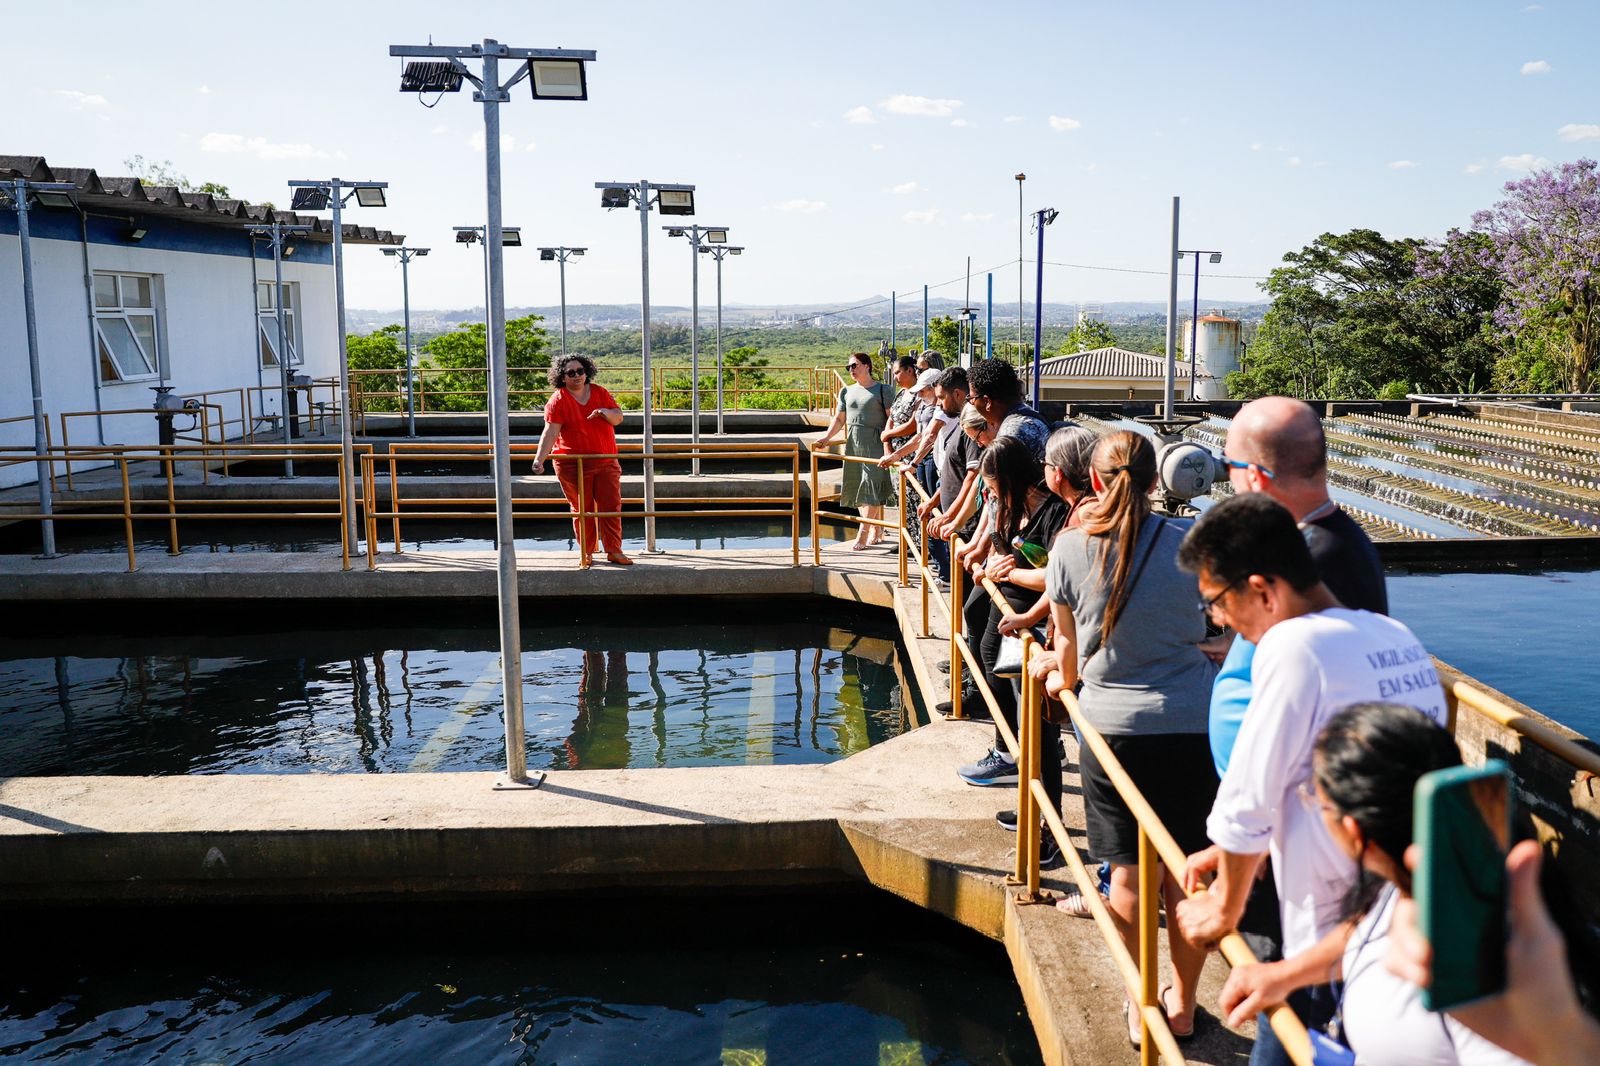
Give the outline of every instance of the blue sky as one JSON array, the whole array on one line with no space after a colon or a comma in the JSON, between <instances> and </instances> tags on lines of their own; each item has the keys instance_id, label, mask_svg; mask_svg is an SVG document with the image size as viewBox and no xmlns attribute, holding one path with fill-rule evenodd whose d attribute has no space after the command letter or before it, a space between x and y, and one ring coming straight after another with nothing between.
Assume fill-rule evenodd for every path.
<instances>
[{"instance_id":1,"label":"blue sky","mask_svg":"<svg viewBox=\"0 0 1600 1066\"><path fill-rule=\"evenodd\" d=\"M423 308L481 304L480 258L450 242L450 226L482 221L481 111L464 92L427 109L400 93L390 43L470 43L490 35L512 45L596 48L587 104L534 103L521 86L502 112L508 224L521 224L530 243L587 244L591 255L568 271L571 302L638 301L638 216L599 210L595 179L696 182L702 222L723 225L750 251L724 268L729 303L847 302L956 277L1016 259L1018 171L1026 172L1025 204L1062 211L1047 233L1046 262L1163 271L1171 195L1183 197L1183 245L1225 252L1202 276L1202 303L1258 298L1251 279L1320 233L1367 225L1390 235L1434 235L1461 224L1529 166L1600 153L1600 69L1587 54L1600 36L1600 6L1585 0L1347 3L834 3L457 3L299 6L61 3L12 9L0 56L15 88L1 149L121 174L127 155L169 160L192 179L223 181L238 195L287 203L287 179L332 176L391 181L390 208L356 210L353 219L390 228L437 250L412 270L413 302ZM1164 300L1161 276L1047 265L1047 300ZM351 249L347 277L352 307L398 306L399 269L372 249ZM688 249L653 229L653 301L688 303ZM507 252L509 303L554 303L556 271L527 250ZM996 301L1016 301L1015 263L996 272Z\"/></svg>"}]
</instances>

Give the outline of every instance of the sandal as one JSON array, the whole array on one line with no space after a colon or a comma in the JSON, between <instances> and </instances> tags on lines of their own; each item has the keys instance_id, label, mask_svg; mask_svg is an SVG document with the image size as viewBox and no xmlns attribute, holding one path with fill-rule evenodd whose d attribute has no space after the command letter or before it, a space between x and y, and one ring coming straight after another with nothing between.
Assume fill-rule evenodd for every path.
<instances>
[{"instance_id":1,"label":"sandal","mask_svg":"<svg viewBox=\"0 0 1600 1066\"><path fill-rule=\"evenodd\" d=\"M1068 892L1054 902L1056 909L1077 918L1092 918L1093 914L1081 892L1074 890Z\"/></svg>"},{"instance_id":2,"label":"sandal","mask_svg":"<svg viewBox=\"0 0 1600 1066\"><path fill-rule=\"evenodd\" d=\"M1158 993L1158 1000L1164 1012L1167 1012L1168 1024L1174 1038L1181 1042L1191 1040L1195 1034L1195 1019L1192 1018L1187 1030L1180 1030L1171 1022L1174 1015L1169 1008L1167 994L1175 990L1172 985L1162 985Z\"/></svg>"},{"instance_id":3,"label":"sandal","mask_svg":"<svg viewBox=\"0 0 1600 1066\"><path fill-rule=\"evenodd\" d=\"M1140 1049L1142 1044L1142 1025L1138 1014L1135 1010L1131 1000L1124 998L1124 1013L1127 1030L1127 1038L1130 1045L1135 1049Z\"/></svg>"}]
</instances>

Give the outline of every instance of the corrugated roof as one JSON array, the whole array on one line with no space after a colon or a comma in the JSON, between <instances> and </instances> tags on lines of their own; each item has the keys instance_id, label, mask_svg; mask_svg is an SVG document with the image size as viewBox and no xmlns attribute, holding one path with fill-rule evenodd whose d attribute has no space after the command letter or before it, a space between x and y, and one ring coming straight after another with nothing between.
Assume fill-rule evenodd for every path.
<instances>
[{"instance_id":1,"label":"corrugated roof","mask_svg":"<svg viewBox=\"0 0 1600 1066\"><path fill-rule=\"evenodd\" d=\"M207 193L188 193L171 186L146 185L136 177L101 177L92 168L50 167L43 156L0 155L0 180L19 178L41 182L69 182L77 186L79 202L87 209L121 213L132 211L151 216L176 218L195 223L243 230L277 221L287 225L306 225L315 227L300 238L331 243L333 231L331 220L272 208L231 198L219 198ZM373 227L343 224L343 242L355 244L401 245L405 237Z\"/></svg>"},{"instance_id":2,"label":"corrugated roof","mask_svg":"<svg viewBox=\"0 0 1600 1066\"><path fill-rule=\"evenodd\" d=\"M1059 377L1097 379L1108 378L1138 380L1165 380L1166 358L1114 347L1106 347L1047 359L1041 361L1041 377ZM1179 362L1179 376L1187 376L1187 364ZM1199 377L1210 377L1202 372Z\"/></svg>"}]
</instances>

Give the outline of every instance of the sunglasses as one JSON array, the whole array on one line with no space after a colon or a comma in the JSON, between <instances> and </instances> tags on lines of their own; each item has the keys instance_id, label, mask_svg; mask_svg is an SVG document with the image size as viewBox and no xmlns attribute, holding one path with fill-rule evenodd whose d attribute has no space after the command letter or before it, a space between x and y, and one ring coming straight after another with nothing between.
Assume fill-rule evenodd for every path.
<instances>
[{"instance_id":1,"label":"sunglasses","mask_svg":"<svg viewBox=\"0 0 1600 1066\"><path fill-rule=\"evenodd\" d=\"M845 368L848 370L852 370L857 367L866 365L858 362L853 361L847 363Z\"/></svg>"},{"instance_id":2,"label":"sunglasses","mask_svg":"<svg viewBox=\"0 0 1600 1066\"><path fill-rule=\"evenodd\" d=\"M567 369L563 372L563 376L567 377L582 376L586 376L586 370L581 367Z\"/></svg>"},{"instance_id":3,"label":"sunglasses","mask_svg":"<svg viewBox=\"0 0 1600 1066\"><path fill-rule=\"evenodd\" d=\"M1243 462L1222 456L1221 461L1227 468L1245 470L1255 469L1268 479L1274 479L1275 475L1271 470L1258 464Z\"/></svg>"}]
</instances>

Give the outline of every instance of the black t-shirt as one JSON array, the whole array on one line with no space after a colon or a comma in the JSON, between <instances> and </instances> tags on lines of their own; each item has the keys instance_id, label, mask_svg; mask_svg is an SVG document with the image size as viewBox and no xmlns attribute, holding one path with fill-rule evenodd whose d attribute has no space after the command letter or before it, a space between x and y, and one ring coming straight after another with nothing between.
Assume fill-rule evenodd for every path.
<instances>
[{"instance_id":1,"label":"black t-shirt","mask_svg":"<svg viewBox=\"0 0 1600 1066\"><path fill-rule=\"evenodd\" d=\"M939 465L939 484L940 508L942 512L949 511L959 496L967 473L976 469L983 450L958 424L949 429L944 440L936 447L944 450L944 456ZM977 517L977 512L964 526L959 535L964 539L970 536L976 525Z\"/></svg>"},{"instance_id":2,"label":"black t-shirt","mask_svg":"<svg viewBox=\"0 0 1600 1066\"><path fill-rule=\"evenodd\" d=\"M1012 556L1018 569L1030 569L1034 567L1010 541L1019 534L1024 540L1038 545L1048 551L1067 522L1069 512L1063 500L1054 493L1050 493L1028 517L1027 525L1006 539L1005 550ZM1040 593L1004 581L999 587L1015 611L1024 611L1037 602Z\"/></svg>"},{"instance_id":3,"label":"black t-shirt","mask_svg":"<svg viewBox=\"0 0 1600 1066\"><path fill-rule=\"evenodd\" d=\"M1343 511L1336 510L1307 524L1303 532L1323 582L1345 607L1387 615L1388 604L1384 574L1376 549L1361 527Z\"/></svg>"}]
</instances>

